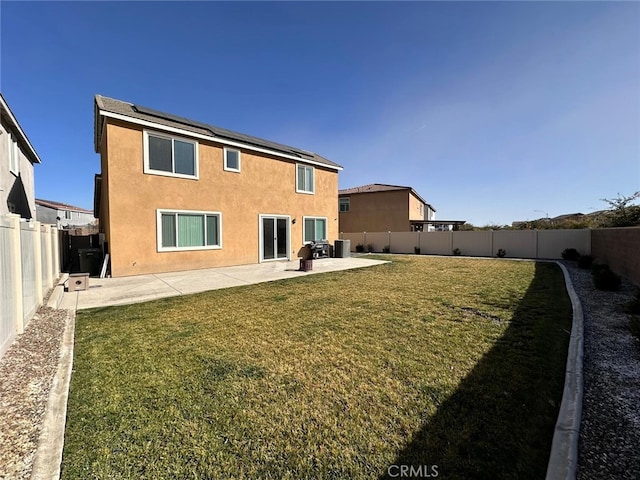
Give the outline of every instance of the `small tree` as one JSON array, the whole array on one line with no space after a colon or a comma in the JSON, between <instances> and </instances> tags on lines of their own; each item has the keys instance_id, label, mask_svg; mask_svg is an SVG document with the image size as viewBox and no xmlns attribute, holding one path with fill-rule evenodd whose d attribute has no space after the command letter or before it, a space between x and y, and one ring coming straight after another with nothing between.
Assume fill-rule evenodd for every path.
<instances>
[{"instance_id":1,"label":"small tree","mask_svg":"<svg viewBox=\"0 0 640 480\"><path fill-rule=\"evenodd\" d=\"M636 226L640 225L640 205L636 205L632 204L640 197L640 190L629 196L621 196L619 193L617 198L613 199L600 199L610 205L609 213L604 220L603 225L605 227L621 227Z\"/></svg>"}]
</instances>

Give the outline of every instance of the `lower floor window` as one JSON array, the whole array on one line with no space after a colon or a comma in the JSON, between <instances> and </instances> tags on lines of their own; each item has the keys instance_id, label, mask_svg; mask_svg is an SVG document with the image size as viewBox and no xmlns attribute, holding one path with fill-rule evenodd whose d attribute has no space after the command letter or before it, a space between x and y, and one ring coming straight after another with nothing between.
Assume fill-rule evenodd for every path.
<instances>
[{"instance_id":1,"label":"lower floor window","mask_svg":"<svg viewBox=\"0 0 640 480\"><path fill-rule=\"evenodd\" d=\"M303 234L304 238L304 242L318 241L327 239L326 218L318 217L304 217L304 230Z\"/></svg>"},{"instance_id":2,"label":"lower floor window","mask_svg":"<svg viewBox=\"0 0 640 480\"><path fill-rule=\"evenodd\" d=\"M158 251L221 248L221 214L216 212L172 211L159 211L158 210Z\"/></svg>"}]
</instances>

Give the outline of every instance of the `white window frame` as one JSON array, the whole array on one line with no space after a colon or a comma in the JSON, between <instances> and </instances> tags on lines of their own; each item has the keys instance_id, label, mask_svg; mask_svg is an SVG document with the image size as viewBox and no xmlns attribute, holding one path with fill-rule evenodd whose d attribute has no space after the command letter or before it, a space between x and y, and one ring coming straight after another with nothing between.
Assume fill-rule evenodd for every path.
<instances>
[{"instance_id":1,"label":"white window frame","mask_svg":"<svg viewBox=\"0 0 640 480\"><path fill-rule=\"evenodd\" d=\"M296 176L295 182L296 193L312 194L316 193L315 192L315 167L309 165L297 163L296 166ZM312 173L312 181L311 190L302 190L298 188L299 180L299 172L300 168L311 169Z\"/></svg>"},{"instance_id":2,"label":"white window frame","mask_svg":"<svg viewBox=\"0 0 640 480\"><path fill-rule=\"evenodd\" d=\"M12 174L19 177L20 156L20 152L17 141L13 135L10 133L7 135L8 141L9 168L9 169Z\"/></svg>"},{"instance_id":3,"label":"white window frame","mask_svg":"<svg viewBox=\"0 0 640 480\"><path fill-rule=\"evenodd\" d=\"M339 213L346 213L350 212L350 197L339 197ZM346 210L342 210L342 206L340 202L346 200L346 203L345 203L347 207Z\"/></svg>"},{"instance_id":4,"label":"white window frame","mask_svg":"<svg viewBox=\"0 0 640 480\"><path fill-rule=\"evenodd\" d=\"M320 216L303 216L302 233L302 237L303 245L307 244L311 242L311 240L305 240L306 236L306 220L324 220L325 224L325 235L328 237L328 218ZM328 240L328 238L324 239L318 239L321 240Z\"/></svg>"},{"instance_id":5,"label":"white window frame","mask_svg":"<svg viewBox=\"0 0 640 480\"><path fill-rule=\"evenodd\" d=\"M166 209L156 209L156 226L157 252L164 252L188 251L201 250L217 250L222 249L222 237L223 233L222 224L222 213L213 211L198 211L188 210ZM182 247L177 246L178 242L176 237L176 245L175 247L162 247L162 214L175 214L204 215L202 216L210 215L218 217L218 229L219 245L206 245L206 237L204 246ZM178 225L176 221L176 236L178 231ZM205 227L205 236L206 234L206 225Z\"/></svg>"},{"instance_id":6,"label":"white window frame","mask_svg":"<svg viewBox=\"0 0 640 480\"><path fill-rule=\"evenodd\" d=\"M143 134L144 158L144 173L148 174L178 178L197 180L199 179L199 144L197 141L184 137L162 133L156 131L144 130ZM149 165L149 135L156 137L172 140L172 169L175 170L173 139L176 140L187 143L192 143L194 146L194 175L179 174L179 173L151 169Z\"/></svg>"},{"instance_id":7,"label":"white window frame","mask_svg":"<svg viewBox=\"0 0 640 480\"><path fill-rule=\"evenodd\" d=\"M237 149L225 147L223 149L223 169L226 171L234 172L239 173L241 172L241 151ZM228 167L227 162L227 153L229 152L237 152L238 158L238 169L234 168Z\"/></svg>"},{"instance_id":8,"label":"white window frame","mask_svg":"<svg viewBox=\"0 0 640 480\"><path fill-rule=\"evenodd\" d=\"M274 214L258 214L259 224L259 242L258 249L259 261L260 263L267 262L271 262L287 260L291 261L291 242L292 238L291 233L291 226L292 224L290 215ZM286 242L287 254L286 258L282 257L278 258L268 259L264 259L264 236L263 219L265 218L276 219L285 219L287 227L286 234L287 237Z\"/></svg>"}]
</instances>

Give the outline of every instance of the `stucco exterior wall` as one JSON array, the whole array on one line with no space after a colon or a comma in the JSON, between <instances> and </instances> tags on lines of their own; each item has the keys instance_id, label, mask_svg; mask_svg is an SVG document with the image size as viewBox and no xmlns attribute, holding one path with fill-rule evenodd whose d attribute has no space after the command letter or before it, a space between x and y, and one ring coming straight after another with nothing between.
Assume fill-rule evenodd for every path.
<instances>
[{"instance_id":1,"label":"stucco exterior wall","mask_svg":"<svg viewBox=\"0 0 640 480\"><path fill-rule=\"evenodd\" d=\"M350 212L340 212L340 232L363 232L410 231L409 212L409 190L404 190L352 194L341 196L350 198Z\"/></svg>"},{"instance_id":2,"label":"stucco exterior wall","mask_svg":"<svg viewBox=\"0 0 640 480\"><path fill-rule=\"evenodd\" d=\"M36 205L36 215L37 221L42 223L47 224L57 225L58 210L41 205Z\"/></svg>"},{"instance_id":3,"label":"stucco exterior wall","mask_svg":"<svg viewBox=\"0 0 640 480\"><path fill-rule=\"evenodd\" d=\"M77 211L69 210L71 218L66 218L66 211L53 208L42 205L36 204L36 216L38 221L42 223L56 225L61 227L78 226L85 226L95 223L96 220L92 214Z\"/></svg>"},{"instance_id":4,"label":"stucco exterior wall","mask_svg":"<svg viewBox=\"0 0 640 480\"><path fill-rule=\"evenodd\" d=\"M35 194L34 167L22 151L22 145L18 142L20 159L19 166L19 173L17 176L10 171L9 158L9 127L3 122L1 122L0 131L0 215L11 213L9 209L9 203L15 205L16 212L23 218L31 219L36 217L35 202Z\"/></svg>"},{"instance_id":5,"label":"stucco exterior wall","mask_svg":"<svg viewBox=\"0 0 640 480\"><path fill-rule=\"evenodd\" d=\"M331 243L338 237L338 174L333 170L315 167L315 195L296 193L296 163L275 157L267 157L243 149L241 155L241 174L223 170L223 149L221 145L199 141L198 149L199 167L199 179L184 179L143 173L143 131L141 127L110 120L106 127L106 144L103 149L102 182L101 229L105 232L111 255L112 276L121 276L255 263L260 261L259 214L290 215L291 259L295 259L303 243L303 216L326 217L328 238ZM222 249L166 252L157 252L157 209L221 212Z\"/></svg>"},{"instance_id":6,"label":"stucco exterior wall","mask_svg":"<svg viewBox=\"0 0 640 480\"><path fill-rule=\"evenodd\" d=\"M409 220L414 220L418 221L423 220L428 216L427 211L426 213L427 208L414 194L410 192L409 195Z\"/></svg>"}]
</instances>

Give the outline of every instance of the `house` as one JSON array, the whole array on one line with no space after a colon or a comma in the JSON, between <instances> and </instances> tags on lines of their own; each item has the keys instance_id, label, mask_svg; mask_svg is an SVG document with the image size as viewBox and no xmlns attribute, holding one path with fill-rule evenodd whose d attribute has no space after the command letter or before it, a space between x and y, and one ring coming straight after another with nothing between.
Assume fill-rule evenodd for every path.
<instances>
[{"instance_id":1,"label":"house","mask_svg":"<svg viewBox=\"0 0 640 480\"><path fill-rule=\"evenodd\" d=\"M75 206L59 202L35 198L36 210L36 218L41 223L57 225L57 227L74 228L95 224L96 220L92 211Z\"/></svg>"},{"instance_id":2,"label":"house","mask_svg":"<svg viewBox=\"0 0 640 480\"><path fill-rule=\"evenodd\" d=\"M94 104L95 150L101 157L101 173L95 177L94 210L103 234L105 252L110 254L110 266L112 277L296 259L306 242L323 239L333 242L338 236L338 173L343 167L317 154L122 101L97 95Z\"/></svg>"},{"instance_id":3,"label":"house","mask_svg":"<svg viewBox=\"0 0 640 480\"><path fill-rule=\"evenodd\" d=\"M412 187L382 184L370 184L339 191L339 224L340 232L382 232L391 231L395 232L423 230L424 225L434 220L436 210L421 197Z\"/></svg>"},{"instance_id":4,"label":"house","mask_svg":"<svg viewBox=\"0 0 640 480\"><path fill-rule=\"evenodd\" d=\"M18 214L26 220L34 219L36 215L34 177L34 164L42 162L34 148L9 107L3 95L0 92L0 216L10 213Z\"/></svg>"}]
</instances>

